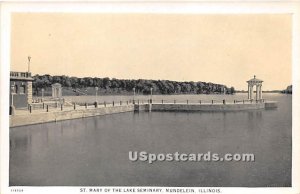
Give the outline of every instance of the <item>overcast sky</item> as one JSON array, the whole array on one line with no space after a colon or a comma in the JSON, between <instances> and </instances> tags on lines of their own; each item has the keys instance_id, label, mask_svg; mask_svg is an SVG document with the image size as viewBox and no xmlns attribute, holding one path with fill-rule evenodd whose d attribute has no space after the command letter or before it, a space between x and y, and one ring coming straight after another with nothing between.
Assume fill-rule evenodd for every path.
<instances>
[{"instance_id":1,"label":"overcast sky","mask_svg":"<svg viewBox=\"0 0 300 194\"><path fill-rule=\"evenodd\" d=\"M11 70L20 71L27 71L27 55L31 56L31 70L33 74L65 75L83 77L105 77L125 79L166 79L178 81L201 81L225 84L240 89L248 90L246 82L255 75L260 79L264 80L263 90L282 89L291 84L291 15L203 15L181 14L57 14L19 13L13 15L12 20Z\"/></svg>"}]
</instances>

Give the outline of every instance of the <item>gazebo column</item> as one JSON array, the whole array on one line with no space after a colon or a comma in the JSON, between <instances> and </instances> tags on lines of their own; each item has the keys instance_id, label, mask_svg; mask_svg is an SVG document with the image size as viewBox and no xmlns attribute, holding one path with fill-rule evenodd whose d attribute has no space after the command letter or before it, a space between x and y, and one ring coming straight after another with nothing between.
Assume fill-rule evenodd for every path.
<instances>
[{"instance_id":1,"label":"gazebo column","mask_svg":"<svg viewBox=\"0 0 300 194\"><path fill-rule=\"evenodd\" d=\"M259 96L260 101L262 98L262 85L260 85L259 89L260 87Z\"/></svg>"},{"instance_id":2,"label":"gazebo column","mask_svg":"<svg viewBox=\"0 0 300 194\"><path fill-rule=\"evenodd\" d=\"M250 85L248 83L248 99L250 99Z\"/></svg>"},{"instance_id":3,"label":"gazebo column","mask_svg":"<svg viewBox=\"0 0 300 194\"><path fill-rule=\"evenodd\" d=\"M251 85L250 92L250 98L252 101L253 97L253 92L254 94L253 89L253 85Z\"/></svg>"},{"instance_id":4,"label":"gazebo column","mask_svg":"<svg viewBox=\"0 0 300 194\"><path fill-rule=\"evenodd\" d=\"M256 85L256 100L259 100L259 85Z\"/></svg>"},{"instance_id":5,"label":"gazebo column","mask_svg":"<svg viewBox=\"0 0 300 194\"><path fill-rule=\"evenodd\" d=\"M249 85L249 100L251 100L251 85Z\"/></svg>"},{"instance_id":6,"label":"gazebo column","mask_svg":"<svg viewBox=\"0 0 300 194\"><path fill-rule=\"evenodd\" d=\"M60 86L59 91L59 98L63 97L62 96L62 88Z\"/></svg>"}]
</instances>

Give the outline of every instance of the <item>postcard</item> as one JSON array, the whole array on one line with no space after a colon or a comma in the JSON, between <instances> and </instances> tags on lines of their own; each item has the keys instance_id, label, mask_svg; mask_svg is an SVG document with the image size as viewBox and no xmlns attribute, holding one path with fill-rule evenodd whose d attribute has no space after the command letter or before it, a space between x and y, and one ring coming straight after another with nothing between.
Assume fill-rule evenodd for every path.
<instances>
[{"instance_id":1,"label":"postcard","mask_svg":"<svg viewBox=\"0 0 300 194\"><path fill-rule=\"evenodd\" d=\"M299 45L300 40L299 15L299 2L233 2L173 1L132 1L93 1L89 2L3 2L1 8L1 193L159 193L299 193L299 101Z\"/></svg>"}]
</instances>

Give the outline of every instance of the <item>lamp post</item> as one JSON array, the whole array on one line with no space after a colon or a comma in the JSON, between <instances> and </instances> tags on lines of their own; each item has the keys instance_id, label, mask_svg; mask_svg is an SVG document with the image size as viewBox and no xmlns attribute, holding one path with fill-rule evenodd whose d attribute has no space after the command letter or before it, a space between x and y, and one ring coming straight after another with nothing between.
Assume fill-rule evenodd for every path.
<instances>
[{"instance_id":1,"label":"lamp post","mask_svg":"<svg viewBox=\"0 0 300 194\"><path fill-rule=\"evenodd\" d=\"M14 97L15 90L15 86L13 84L11 90L12 90L11 93L11 102L10 111L10 115L14 115L15 111L14 102L12 101L14 101L13 97Z\"/></svg>"},{"instance_id":2,"label":"lamp post","mask_svg":"<svg viewBox=\"0 0 300 194\"><path fill-rule=\"evenodd\" d=\"M44 93L44 88L42 88L41 92L42 90L42 101L43 103Z\"/></svg>"},{"instance_id":3,"label":"lamp post","mask_svg":"<svg viewBox=\"0 0 300 194\"><path fill-rule=\"evenodd\" d=\"M151 105L152 103L152 96L153 88L151 86L150 91L151 97L150 100Z\"/></svg>"},{"instance_id":4,"label":"lamp post","mask_svg":"<svg viewBox=\"0 0 300 194\"><path fill-rule=\"evenodd\" d=\"M30 71L30 64L31 56L28 56L28 74Z\"/></svg>"},{"instance_id":5,"label":"lamp post","mask_svg":"<svg viewBox=\"0 0 300 194\"><path fill-rule=\"evenodd\" d=\"M133 104L135 104L135 87L133 87Z\"/></svg>"},{"instance_id":6,"label":"lamp post","mask_svg":"<svg viewBox=\"0 0 300 194\"><path fill-rule=\"evenodd\" d=\"M98 103L97 99L98 91L98 87L95 87L96 94L95 97L95 102Z\"/></svg>"}]
</instances>

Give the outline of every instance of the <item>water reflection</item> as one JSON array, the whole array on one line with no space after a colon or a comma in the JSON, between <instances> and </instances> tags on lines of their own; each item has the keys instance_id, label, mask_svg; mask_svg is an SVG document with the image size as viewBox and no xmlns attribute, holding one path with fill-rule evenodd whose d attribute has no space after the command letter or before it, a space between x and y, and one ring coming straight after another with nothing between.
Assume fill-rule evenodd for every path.
<instances>
[{"instance_id":1,"label":"water reflection","mask_svg":"<svg viewBox=\"0 0 300 194\"><path fill-rule=\"evenodd\" d=\"M63 126L62 122L59 122L61 134L62 137L64 133L63 130Z\"/></svg>"},{"instance_id":2,"label":"water reflection","mask_svg":"<svg viewBox=\"0 0 300 194\"><path fill-rule=\"evenodd\" d=\"M291 136L292 132L291 99L284 97L278 99L280 107L276 110L269 111L261 110L254 111L189 113L181 112L156 112L135 114L131 113L126 113L72 120L13 128L10 129L10 185L38 185L101 186L240 186L254 187L278 185L291 186ZM252 163L224 162L165 162L150 164L143 162L129 162L128 157L128 151L145 151L153 153L205 153L209 151L219 153L254 153L256 161Z\"/></svg>"}]
</instances>

